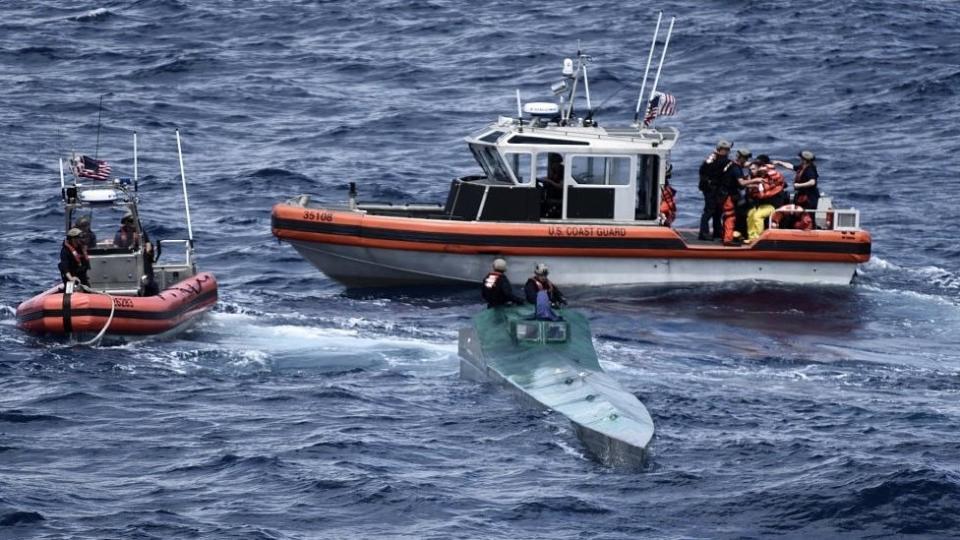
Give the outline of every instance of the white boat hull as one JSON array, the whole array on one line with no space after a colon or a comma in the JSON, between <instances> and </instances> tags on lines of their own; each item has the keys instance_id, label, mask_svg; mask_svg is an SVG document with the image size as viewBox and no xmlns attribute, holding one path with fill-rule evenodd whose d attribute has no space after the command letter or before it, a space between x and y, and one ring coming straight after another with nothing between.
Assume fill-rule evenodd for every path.
<instances>
[{"instance_id":1,"label":"white boat hull","mask_svg":"<svg viewBox=\"0 0 960 540\"><path fill-rule=\"evenodd\" d=\"M848 285L855 276L856 262L831 262L678 258L578 257L564 256L504 256L513 272L524 275L538 262L547 262L551 268L551 278L561 286L617 286L764 281L817 285ZM494 249L488 254L466 254L402 250L329 244L290 240L297 251L327 276L352 287L402 286L447 283L478 283L489 270L492 260L500 255Z\"/></svg>"}]
</instances>

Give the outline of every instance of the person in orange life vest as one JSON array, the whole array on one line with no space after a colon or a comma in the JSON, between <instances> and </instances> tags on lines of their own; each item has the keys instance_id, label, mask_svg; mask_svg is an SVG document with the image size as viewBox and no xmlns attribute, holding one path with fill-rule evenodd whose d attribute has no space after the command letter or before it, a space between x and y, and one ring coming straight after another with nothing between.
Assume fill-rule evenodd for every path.
<instances>
[{"instance_id":1,"label":"person in orange life vest","mask_svg":"<svg viewBox=\"0 0 960 540\"><path fill-rule=\"evenodd\" d=\"M698 188L704 196L704 207L702 212L698 239L705 241L721 238L722 234L722 205L721 186L724 169L729 162L729 154L732 144L725 140L719 140L715 150L704 160L699 169L699 181ZM714 227L711 237L711 223Z\"/></svg>"},{"instance_id":2,"label":"person in orange life vest","mask_svg":"<svg viewBox=\"0 0 960 540\"><path fill-rule=\"evenodd\" d=\"M139 246L140 239L134 224L134 218L132 214L128 212L121 220L121 226L114 238L114 246L118 248L135 249Z\"/></svg>"},{"instance_id":3,"label":"person in orange life vest","mask_svg":"<svg viewBox=\"0 0 960 540\"><path fill-rule=\"evenodd\" d=\"M524 292L527 302L535 305L539 291L546 291L551 305L556 307L562 304L566 304L566 299L557 287L548 279L549 269L545 263L539 263L535 265L533 276L526 281L524 288Z\"/></svg>"},{"instance_id":4,"label":"person in orange life vest","mask_svg":"<svg viewBox=\"0 0 960 540\"><path fill-rule=\"evenodd\" d=\"M773 165L768 155L762 154L751 165L751 179L747 189L747 194L752 204L747 216L747 223L748 237L744 243L751 243L761 235L765 227L765 220L779 207L787 202L784 177Z\"/></svg>"},{"instance_id":5,"label":"person in orange life vest","mask_svg":"<svg viewBox=\"0 0 960 540\"><path fill-rule=\"evenodd\" d=\"M805 212L803 207L793 204L786 204L776 209L771 218L771 228L803 230L814 230L813 218L809 212Z\"/></svg>"},{"instance_id":6,"label":"person in orange life vest","mask_svg":"<svg viewBox=\"0 0 960 540\"><path fill-rule=\"evenodd\" d=\"M784 168L795 171L795 175L793 187L795 191L794 204L799 205L809 210L813 210L817 209L820 194L818 186L819 178L817 169L815 163L815 155L812 151L804 150L797 155L801 158L801 162L797 166L788 162L777 160L772 163Z\"/></svg>"},{"instance_id":7,"label":"person in orange life vest","mask_svg":"<svg viewBox=\"0 0 960 540\"><path fill-rule=\"evenodd\" d=\"M677 191L671 186L669 182L672 176L672 164L668 164L665 176L665 182L661 189L661 200L659 212L660 214L660 223L666 226L670 226L675 219L677 211L675 198Z\"/></svg>"},{"instance_id":8,"label":"person in orange life vest","mask_svg":"<svg viewBox=\"0 0 960 540\"><path fill-rule=\"evenodd\" d=\"M64 284L71 282L89 286L88 271L90 267L89 259L87 255L86 248L82 239L82 231L77 228L71 228L68 232L61 249L60 257L59 270Z\"/></svg>"},{"instance_id":9,"label":"person in orange life vest","mask_svg":"<svg viewBox=\"0 0 960 540\"><path fill-rule=\"evenodd\" d=\"M523 305L523 299L515 295L511 284L506 275L507 267L507 263L503 258L498 258L493 261L492 269L486 276L483 281L481 291L482 298L487 302L487 307L492 308L510 305Z\"/></svg>"},{"instance_id":10,"label":"person in orange life vest","mask_svg":"<svg viewBox=\"0 0 960 540\"><path fill-rule=\"evenodd\" d=\"M742 148L737 150L735 159L725 165L720 187L723 213L723 245L732 246L738 245L735 233L737 213L737 206L740 199L740 190L751 183L747 166L747 161L752 155L748 149Z\"/></svg>"}]
</instances>

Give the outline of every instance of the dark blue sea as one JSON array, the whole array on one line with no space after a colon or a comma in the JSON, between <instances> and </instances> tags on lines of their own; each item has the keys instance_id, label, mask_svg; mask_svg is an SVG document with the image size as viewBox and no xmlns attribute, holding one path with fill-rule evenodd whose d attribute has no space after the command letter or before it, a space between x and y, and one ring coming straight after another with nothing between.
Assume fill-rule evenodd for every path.
<instances>
[{"instance_id":1,"label":"dark blue sea","mask_svg":"<svg viewBox=\"0 0 960 540\"><path fill-rule=\"evenodd\" d=\"M957 237L960 166L960 2L861 1L473 2L378 0L363 2L104 1L5 0L0 9L0 538L88 539L537 538L955 538L960 536L960 253ZM520 408L508 395L458 378L456 333L481 306L475 289L354 291L332 282L270 235L270 205L305 192L324 202L345 202L347 182L357 182L362 200L443 201L452 176L478 171L461 137L514 110L516 87L529 99L544 98L578 43L592 56L591 89L601 125L630 122L658 8L678 17L659 88L678 97L678 114L660 121L682 132L674 159L682 226L694 226L700 209L695 170L719 137L786 160L803 147L817 152L822 186L839 207L857 207L874 239L874 254L848 289L746 285L571 291L572 303L590 317L603 366L648 406L657 429L648 470L637 473L607 468L590 459L562 417ZM178 340L76 349L26 336L15 328L15 306L54 283L63 225L56 157L72 151L96 153L98 102L104 95L99 152L121 176L132 174L132 130L139 131L142 211L154 239L185 236L174 129L181 130L200 265L220 280L220 303L205 320Z\"/></svg>"}]
</instances>

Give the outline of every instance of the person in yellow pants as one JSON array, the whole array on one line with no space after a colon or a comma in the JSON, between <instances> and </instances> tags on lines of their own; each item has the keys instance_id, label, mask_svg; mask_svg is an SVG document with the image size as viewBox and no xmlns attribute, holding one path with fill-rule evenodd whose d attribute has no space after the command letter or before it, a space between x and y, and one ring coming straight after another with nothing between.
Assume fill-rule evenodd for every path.
<instances>
[{"instance_id":1,"label":"person in yellow pants","mask_svg":"<svg viewBox=\"0 0 960 540\"><path fill-rule=\"evenodd\" d=\"M752 242L756 240L764 232L767 218L773 214L775 210L775 206L771 204L760 204L748 211L747 221L748 237L747 243Z\"/></svg>"},{"instance_id":2,"label":"person in yellow pants","mask_svg":"<svg viewBox=\"0 0 960 540\"><path fill-rule=\"evenodd\" d=\"M759 155L751 166L751 178L748 182L748 196L753 200L754 206L749 211L747 217L747 227L748 237L745 243L753 243L765 230L766 221L782 203L785 198L785 182L782 174L775 169L767 155Z\"/></svg>"}]
</instances>

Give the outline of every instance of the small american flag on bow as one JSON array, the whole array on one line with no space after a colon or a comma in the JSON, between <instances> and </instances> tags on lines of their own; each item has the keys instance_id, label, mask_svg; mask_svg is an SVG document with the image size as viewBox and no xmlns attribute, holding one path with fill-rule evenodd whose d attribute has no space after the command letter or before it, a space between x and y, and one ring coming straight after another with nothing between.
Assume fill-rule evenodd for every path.
<instances>
[{"instance_id":1,"label":"small american flag on bow","mask_svg":"<svg viewBox=\"0 0 960 540\"><path fill-rule=\"evenodd\" d=\"M111 168L108 162L91 158L85 155L80 155L73 158L73 170L76 176L86 178L97 180L108 180L111 172Z\"/></svg>"},{"instance_id":2,"label":"small american flag on bow","mask_svg":"<svg viewBox=\"0 0 960 540\"><path fill-rule=\"evenodd\" d=\"M643 122L644 127L649 127L652 122L659 116L671 116L676 114L676 99L673 95L660 92L657 92L651 100L650 99L648 110Z\"/></svg>"}]
</instances>

